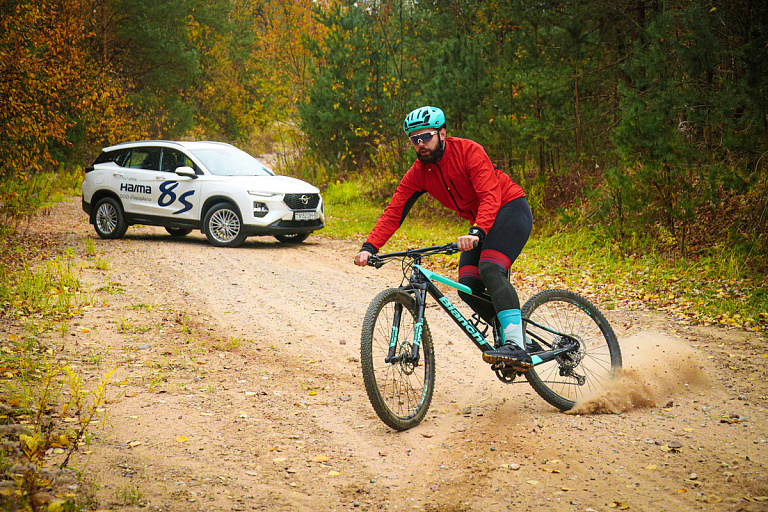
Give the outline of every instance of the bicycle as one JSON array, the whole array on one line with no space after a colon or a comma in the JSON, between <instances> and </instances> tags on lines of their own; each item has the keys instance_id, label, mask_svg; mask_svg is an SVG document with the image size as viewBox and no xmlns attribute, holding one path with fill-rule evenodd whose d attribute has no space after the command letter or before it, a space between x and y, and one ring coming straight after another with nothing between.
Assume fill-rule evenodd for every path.
<instances>
[{"instance_id":1,"label":"bicycle","mask_svg":"<svg viewBox=\"0 0 768 512\"><path fill-rule=\"evenodd\" d=\"M428 295L432 296L437 303L482 352L501 346L498 321L490 325L475 314L468 320L436 286L435 281L491 302L487 293L474 294L470 288L421 266L422 258L442 254L450 255L459 252L456 243L441 245L371 256L367 265L379 268L390 261L401 260L403 270L403 280L398 288L389 288L377 294L368 307L362 327L361 342L361 363L366 392L377 415L387 426L400 431L415 427L424 419L431 402L435 380L435 355L431 332L425 316ZM521 310L529 350L535 367L524 373L500 363L491 366L497 377L506 384L512 384L520 374L546 402L561 410L568 410L587 394L602 388L621 369L622 360L617 338L603 314L588 300L570 291L554 289L538 292L526 301ZM490 343L489 329L494 337Z\"/></svg>"}]
</instances>

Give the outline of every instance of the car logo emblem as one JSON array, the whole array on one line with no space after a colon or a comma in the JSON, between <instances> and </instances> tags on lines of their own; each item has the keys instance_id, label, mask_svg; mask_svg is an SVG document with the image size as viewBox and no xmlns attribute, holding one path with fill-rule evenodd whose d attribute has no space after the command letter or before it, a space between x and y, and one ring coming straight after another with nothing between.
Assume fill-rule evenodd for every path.
<instances>
[{"instance_id":1,"label":"car logo emblem","mask_svg":"<svg viewBox=\"0 0 768 512\"><path fill-rule=\"evenodd\" d=\"M300 198L301 201L303 205L307 205L309 201L310 198L306 195L302 195Z\"/></svg>"}]
</instances>

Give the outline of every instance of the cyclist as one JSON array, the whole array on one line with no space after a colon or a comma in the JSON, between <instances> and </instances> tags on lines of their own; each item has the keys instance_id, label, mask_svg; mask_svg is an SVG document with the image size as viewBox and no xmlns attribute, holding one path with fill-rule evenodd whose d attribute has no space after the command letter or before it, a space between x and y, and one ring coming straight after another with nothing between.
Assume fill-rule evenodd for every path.
<instances>
[{"instance_id":1,"label":"cyclist","mask_svg":"<svg viewBox=\"0 0 768 512\"><path fill-rule=\"evenodd\" d=\"M477 293L486 288L493 305L460 291L459 296L487 323L493 324L494 315L498 318L503 344L499 349L484 352L483 360L492 364L503 362L520 371L532 369L531 357L525 349L519 297L507 277L511 265L520 254L532 231L532 215L523 189L493 164L482 146L471 140L446 136L446 120L442 109L426 105L410 112L402 125L417 154L417 159L401 180L390 201L354 260L357 265L365 267L371 255L376 254L400 226L418 197L427 192L444 205L472 223L467 234L458 237L457 244L461 254L459 264L459 281Z\"/></svg>"}]
</instances>

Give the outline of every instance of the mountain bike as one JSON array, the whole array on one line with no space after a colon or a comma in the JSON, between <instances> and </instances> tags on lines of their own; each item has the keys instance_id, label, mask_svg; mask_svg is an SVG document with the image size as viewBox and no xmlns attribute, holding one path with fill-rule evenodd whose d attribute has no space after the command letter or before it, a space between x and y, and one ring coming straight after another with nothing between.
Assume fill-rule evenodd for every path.
<instances>
[{"instance_id":1,"label":"mountain bike","mask_svg":"<svg viewBox=\"0 0 768 512\"><path fill-rule=\"evenodd\" d=\"M435 382L435 355L432 334L426 319L427 295L431 296L481 352L491 350L502 344L498 322L488 323L474 313L468 320L435 285L439 283L491 302L487 293L475 293L468 287L421 266L423 258L440 254L449 255L459 252L456 242L442 245L370 256L368 265L378 268L391 261L402 261L403 280L398 288L389 288L379 293L370 303L363 322L361 338L361 363L366 392L377 415L388 426L396 430L405 430L415 427L423 420L431 403ZM582 398L604 387L622 367L622 360L618 341L609 323L597 307L583 297L570 291L553 289L539 292L526 301L521 310L525 328L526 346L535 367L524 373L502 363L489 366L502 382L512 385L521 374L545 401L561 410L569 410Z\"/></svg>"}]
</instances>

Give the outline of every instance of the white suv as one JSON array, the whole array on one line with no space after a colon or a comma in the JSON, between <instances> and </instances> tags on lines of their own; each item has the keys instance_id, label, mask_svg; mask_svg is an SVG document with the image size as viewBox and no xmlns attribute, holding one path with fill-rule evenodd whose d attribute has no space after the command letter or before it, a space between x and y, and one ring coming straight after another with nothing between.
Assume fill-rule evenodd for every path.
<instances>
[{"instance_id":1,"label":"white suv","mask_svg":"<svg viewBox=\"0 0 768 512\"><path fill-rule=\"evenodd\" d=\"M235 247L252 235L272 235L282 242L303 242L312 231L323 228L325 220L321 195L316 187L298 179L276 175L251 155L229 144L214 142L143 141L122 143L104 149L92 166L87 168L82 187L82 205L99 237L111 239L122 238L130 224L161 225L173 236L183 236L199 228L214 246Z\"/></svg>"}]
</instances>

